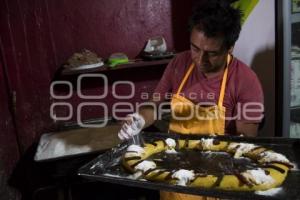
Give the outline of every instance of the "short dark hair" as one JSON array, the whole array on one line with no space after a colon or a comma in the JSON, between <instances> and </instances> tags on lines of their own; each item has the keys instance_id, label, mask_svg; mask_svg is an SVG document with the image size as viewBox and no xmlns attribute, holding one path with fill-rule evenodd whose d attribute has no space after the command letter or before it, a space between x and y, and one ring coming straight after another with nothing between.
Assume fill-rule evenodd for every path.
<instances>
[{"instance_id":1,"label":"short dark hair","mask_svg":"<svg viewBox=\"0 0 300 200\"><path fill-rule=\"evenodd\" d=\"M225 48L229 48L234 45L238 38L241 30L241 17L242 15L240 10L236 9L231 6L231 0L202 0L195 8L189 24L191 30L195 28L200 31L203 31L206 37L216 37L220 36L220 35L224 37L224 44Z\"/></svg>"}]
</instances>

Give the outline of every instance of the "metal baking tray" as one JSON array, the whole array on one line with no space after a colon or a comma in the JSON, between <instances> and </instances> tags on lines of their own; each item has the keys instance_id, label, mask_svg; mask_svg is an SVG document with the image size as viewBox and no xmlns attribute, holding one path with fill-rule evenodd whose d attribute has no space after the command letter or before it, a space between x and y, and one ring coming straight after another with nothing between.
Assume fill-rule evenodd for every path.
<instances>
[{"instance_id":1,"label":"metal baking tray","mask_svg":"<svg viewBox=\"0 0 300 200\"><path fill-rule=\"evenodd\" d=\"M173 185L166 183L148 181L143 179L135 180L132 175L125 170L120 163L121 158L127 147L134 141L127 141L98 156L98 157L85 165L78 170L78 175L89 179L137 187L152 189L172 191L206 196L217 197L224 199L255 199L259 200L268 199L300 199L300 172L297 168L289 172L289 173L285 181L281 187L281 191L275 195L271 196L254 193L256 192L248 192L228 191L217 189L212 189L196 188L183 186ZM300 166L300 139L282 138L253 138L229 136L217 136L213 138L229 141L246 142L264 146L284 155L297 166ZM178 135L163 133L154 133L144 132L140 135L145 142L151 142L160 139L172 138L175 139L194 139L209 138L208 136L184 135Z\"/></svg>"}]
</instances>

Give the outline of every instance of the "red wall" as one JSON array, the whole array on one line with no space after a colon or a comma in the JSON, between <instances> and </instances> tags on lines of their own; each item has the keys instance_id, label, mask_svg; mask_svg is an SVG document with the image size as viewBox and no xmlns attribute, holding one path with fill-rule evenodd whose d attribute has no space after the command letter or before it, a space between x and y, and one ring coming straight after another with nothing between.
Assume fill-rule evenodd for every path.
<instances>
[{"instance_id":1,"label":"red wall","mask_svg":"<svg viewBox=\"0 0 300 200\"><path fill-rule=\"evenodd\" d=\"M7 86L5 82L3 67L0 62L0 112L1 110L0 117L0 182L1 182L0 186L1 186L0 190L2 190L4 185L3 186L4 182L3 180L5 180L7 175L11 173L16 163L19 158L19 154L18 149L16 134L12 117L8 107L9 98L7 94Z\"/></svg>"},{"instance_id":2,"label":"red wall","mask_svg":"<svg viewBox=\"0 0 300 200\"><path fill-rule=\"evenodd\" d=\"M16 113L18 136L23 152L42 133L55 127L53 121L49 116L49 107L54 100L50 98L49 87L52 79L59 68L69 56L83 48L95 51L99 56L106 58L113 52L124 52L131 58L135 57L142 49L146 41L149 37L161 35L166 39L169 49L180 51L188 48L188 40L187 21L191 8L191 2L185 3L181 1L161 0L88 0L84 1L76 0L29 0L25 1L15 0L3 0L0 6L0 23L1 49L3 57L3 65L8 73L8 83L12 91L16 91ZM123 79L135 81L137 92L146 91L151 92L160 78L164 67L151 67L144 70L123 70L106 73L111 81ZM96 111L86 112L85 118L94 117ZM110 97L104 100L111 106L116 100ZM74 97L70 100L75 106L78 102L78 98ZM99 88L89 88L88 92L95 93ZM138 97L134 97L131 101L138 101ZM65 113L64 108L57 112Z\"/></svg>"},{"instance_id":3,"label":"red wall","mask_svg":"<svg viewBox=\"0 0 300 200\"><path fill-rule=\"evenodd\" d=\"M15 129L13 124L13 120L8 106L9 98L7 94L7 86L5 82L4 76L3 67L0 62L0 199L14 200L19 199L18 193L10 187L8 186L7 182L19 158L19 154L16 134Z\"/></svg>"}]
</instances>

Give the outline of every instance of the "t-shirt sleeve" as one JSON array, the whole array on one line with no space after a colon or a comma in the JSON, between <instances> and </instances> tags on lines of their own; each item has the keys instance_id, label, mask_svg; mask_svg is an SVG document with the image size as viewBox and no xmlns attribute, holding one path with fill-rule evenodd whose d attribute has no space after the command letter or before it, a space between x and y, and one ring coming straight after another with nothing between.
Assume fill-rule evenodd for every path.
<instances>
[{"instance_id":1,"label":"t-shirt sleeve","mask_svg":"<svg viewBox=\"0 0 300 200\"><path fill-rule=\"evenodd\" d=\"M238 90L238 94L237 105L235 109L235 113L237 117L238 115L238 120L241 121L248 123L260 123L262 120L264 116L264 100L263 91L260 82L255 73L251 71L251 73L247 73L245 77L240 79L240 82Z\"/></svg>"},{"instance_id":2,"label":"t-shirt sleeve","mask_svg":"<svg viewBox=\"0 0 300 200\"><path fill-rule=\"evenodd\" d=\"M163 74L163 75L155 89L153 94L152 97L154 102L159 103L163 101L168 100L172 90L172 86L175 69L176 65L175 66L176 61L174 60L177 58L173 58L167 66Z\"/></svg>"}]
</instances>

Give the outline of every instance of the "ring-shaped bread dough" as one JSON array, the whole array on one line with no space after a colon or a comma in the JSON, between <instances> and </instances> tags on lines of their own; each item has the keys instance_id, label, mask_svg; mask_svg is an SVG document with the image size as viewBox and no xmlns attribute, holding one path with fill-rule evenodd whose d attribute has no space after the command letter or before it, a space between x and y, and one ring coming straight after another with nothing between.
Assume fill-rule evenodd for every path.
<instances>
[{"instance_id":1,"label":"ring-shaped bread dough","mask_svg":"<svg viewBox=\"0 0 300 200\"><path fill-rule=\"evenodd\" d=\"M293 166L287 158L281 154L275 152L264 147L247 143L242 143L223 141L212 139L190 140L174 140L169 138L165 140L159 140L152 143L146 143L143 147L132 145L128 148L123 157L122 162L124 167L133 173L141 172L143 177L148 180L153 181L167 182L173 184L183 185L195 187L212 188L235 191L247 191L266 190L280 186L287 176L289 169L293 167ZM259 168L252 170L248 170L237 174L218 176L211 174L193 174L193 172L184 169L177 171L156 168L155 161L147 160L150 156L163 151L174 150L176 147L176 150L186 149L190 149L202 151L227 152L236 158L243 157L249 158L254 162L258 163Z\"/></svg>"}]
</instances>

